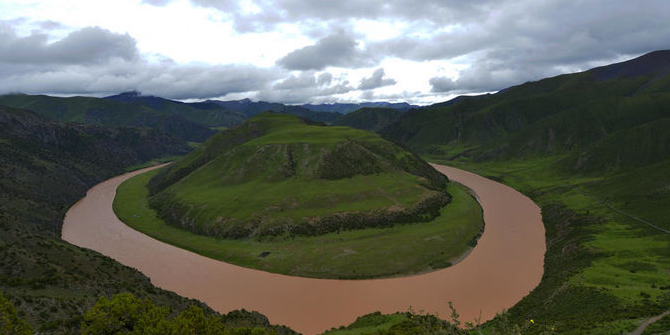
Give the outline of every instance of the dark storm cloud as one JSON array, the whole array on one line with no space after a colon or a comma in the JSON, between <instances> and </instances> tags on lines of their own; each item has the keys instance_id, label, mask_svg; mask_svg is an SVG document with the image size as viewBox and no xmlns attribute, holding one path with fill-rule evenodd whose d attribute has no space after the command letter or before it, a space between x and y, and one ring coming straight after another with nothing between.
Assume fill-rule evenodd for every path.
<instances>
[{"instance_id":1,"label":"dark storm cloud","mask_svg":"<svg viewBox=\"0 0 670 335\"><path fill-rule=\"evenodd\" d=\"M499 3L491 0L369 0L365 1L355 0L328 1L324 0L305 1L301 0L254 0L250 1L260 10L249 13L244 11L239 1L197 0L190 0L193 4L205 7L217 8L230 14L235 21L235 26L244 32L249 31L263 31L272 30L277 24L316 21L345 21L349 19L378 19L382 18L408 20L418 20L441 24L465 17L472 19L477 19L487 15L487 10ZM147 2L158 1L162 4L166 0L144 0Z\"/></svg>"},{"instance_id":2,"label":"dark storm cloud","mask_svg":"<svg viewBox=\"0 0 670 335\"><path fill-rule=\"evenodd\" d=\"M389 78L383 78L385 73L383 68L379 68L373 73L371 77L363 78L360 82L358 89L361 90L370 90L381 87L386 86L394 85L397 83L396 80Z\"/></svg>"},{"instance_id":3,"label":"dark storm cloud","mask_svg":"<svg viewBox=\"0 0 670 335\"><path fill-rule=\"evenodd\" d=\"M220 97L230 93L255 91L269 87L270 83L284 76L284 71L276 68L270 69L259 68L251 65L180 65L168 60L160 63L150 63L139 55L133 38L125 34L118 34L96 27L86 28L73 32L61 40L49 43L47 35L34 33L26 37L18 37L11 27L5 24L0 26L0 94L14 92L57 94L85 94L100 95L136 89L148 94L153 94L175 99L204 98Z\"/></svg>"},{"instance_id":4,"label":"dark storm cloud","mask_svg":"<svg viewBox=\"0 0 670 335\"><path fill-rule=\"evenodd\" d=\"M353 22L358 19L382 20L401 23L407 27L398 37L383 41L355 40L352 34L336 34L320 40L316 44L294 51L278 61L279 66L295 70L322 69L330 66L351 67L371 66L386 56L416 61L448 60L472 63L457 82L460 90L487 90L500 88L544 76L580 70L658 49L667 49L670 45L670 3L665 0L643 0L634 2L618 0L552 1L520 0L405 0L385 1L379 0L361 1L353 0L331 1L269 0L251 0L260 10L247 14L234 2L219 3L212 0L192 0L194 4L219 8L228 12L240 31L257 31L270 30L280 23L294 23L309 31L335 25L346 31L353 29Z\"/></svg>"},{"instance_id":5,"label":"dark storm cloud","mask_svg":"<svg viewBox=\"0 0 670 335\"><path fill-rule=\"evenodd\" d=\"M10 29L5 28L0 33L0 63L19 64L83 64L104 63L113 58L120 58L126 60L132 60L138 57L138 52L133 38L128 35L116 34L98 27L89 27L71 33L63 39L52 43L48 43L48 35L40 33L34 33L25 37L19 37Z\"/></svg>"},{"instance_id":6,"label":"dark storm cloud","mask_svg":"<svg viewBox=\"0 0 670 335\"><path fill-rule=\"evenodd\" d=\"M389 55L416 60L450 59L465 55L470 66L461 72L457 80L441 77L431 78L430 83L434 92L450 92L454 93L494 91L513 85L562 73L578 71L636 56L650 51L670 48L670 3L663 1L640 1L634 2L591 0L582 2L523 2L505 7L495 19L475 26L467 26L420 41L412 41L402 38L383 42L371 47ZM470 37L466 36L463 31L471 31Z\"/></svg>"},{"instance_id":7,"label":"dark storm cloud","mask_svg":"<svg viewBox=\"0 0 670 335\"><path fill-rule=\"evenodd\" d=\"M343 32L339 32L318 40L314 45L307 46L293 51L278 60L277 64L285 68L292 70L320 70L330 66L334 66L354 68L372 64L372 59L365 54L362 50L358 48L357 43L352 36Z\"/></svg>"},{"instance_id":8,"label":"dark storm cloud","mask_svg":"<svg viewBox=\"0 0 670 335\"><path fill-rule=\"evenodd\" d=\"M642 0L638 1L606 0L563 1L557 0L345 0L341 1L267 0L191 0L195 5L220 10L225 20L230 20L239 32L270 31L284 24L295 24L302 34L316 40L312 44L290 52L277 60L274 68L261 68L245 65L187 65L149 63L140 55L132 37L98 28L87 28L74 32L62 40L53 42L42 31L62 28L48 22L40 23L24 18L0 22L0 92L20 90L43 93L97 93L139 88L147 93L189 98L215 96L237 92L247 92L276 101L297 102L334 99L334 95L360 90L363 98L376 97L368 89L392 84L393 80L377 73L353 85L322 70L332 67L351 69L380 67L380 62L389 57L421 62L435 61L436 67L458 64L460 69L457 80L435 74L433 78L420 78L430 82L433 95L493 91L524 82L562 73L577 71L639 55L653 50L670 48L670 3L666 0ZM366 40L366 33L357 22L362 19L376 20L398 25L399 35L385 40ZM12 29L13 25L31 26L37 30L32 35L19 37ZM164 6L172 0L142 0L149 5ZM250 11L249 2L257 6Z\"/></svg>"}]
</instances>

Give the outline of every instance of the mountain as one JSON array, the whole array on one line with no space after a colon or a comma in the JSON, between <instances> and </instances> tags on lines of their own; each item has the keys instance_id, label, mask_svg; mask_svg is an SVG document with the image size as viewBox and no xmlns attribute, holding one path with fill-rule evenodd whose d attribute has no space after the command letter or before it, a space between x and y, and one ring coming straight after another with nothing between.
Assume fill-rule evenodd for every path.
<instances>
[{"instance_id":1,"label":"mountain","mask_svg":"<svg viewBox=\"0 0 670 335\"><path fill-rule=\"evenodd\" d=\"M649 130L664 128L668 123L670 99L670 51L659 51L625 62L597 68L580 73L563 75L515 86L495 94L464 98L454 103L440 104L406 113L395 123L384 129L381 133L425 154L457 157L463 155L479 160L494 158L526 157L562 154L567 155L564 167L568 169L595 171L614 170L653 163L665 159L670 153L666 132ZM624 143L631 150L619 150ZM646 151L634 150L641 147L650 148Z\"/></svg>"},{"instance_id":2,"label":"mountain","mask_svg":"<svg viewBox=\"0 0 670 335\"><path fill-rule=\"evenodd\" d=\"M0 303L6 296L8 302L15 306L19 317L26 320L40 334L79 334L84 313L103 298L122 293L131 293L138 298L167 309L174 315L182 311L194 311L189 307L198 306L204 310L204 315L219 319L229 328L246 328L239 331L249 333L256 327L267 329L277 334L296 334L284 326L272 326L264 316L257 312L233 311L225 315L220 315L201 303L155 287L146 276L103 255L62 241L60 232L64 213L95 184L123 172L127 167L161 157L187 154L191 149L184 141L151 129L117 128L93 125L54 122L29 111L0 106L0 260ZM111 314L97 314L100 323L105 318L124 317ZM118 331L119 324L108 325L107 331Z\"/></svg>"},{"instance_id":3,"label":"mountain","mask_svg":"<svg viewBox=\"0 0 670 335\"><path fill-rule=\"evenodd\" d=\"M229 127L243 122L247 117L242 113L232 110L226 108L217 104L207 103L185 103L154 96L146 96L136 91L131 91L108 97L104 99L139 104L148 107L168 115L177 115L191 121L207 127Z\"/></svg>"},{"instance_id":4,"label":"mountain","mask_svg":"<svg viewBox=\"0 0 670 335\"><path fill-rule=\"evenodd\" d=\"M545 326L558 333L628 333L667 310L670 285L667 270L670 266L670 220L670 112L670 51L656 51L628 61L514 86L494 94L466 97L408 112L380 133L421 153L423 157L469 170L506 184L526 194L540 207L546 234L545 272L539 285L505 314L485 324L485 328L501 327L506 334L510 324L527 325L529 319L539 320L532 327ZM659 334L668 329L668 316L648 327L645 333ZM623 320L632 320L626 329L616 329ZM540 333L538 327L528 333Z\"/></svg>"},{"instance_id":5,"label":"mountain","mask_svg":"<svg viewBox=\"0 0 670 335\"><path fill-rule=\"evenodd\" d=\"M404 102L402 103L376 102L366 102L364 103L359 103L355 104L351 103L318 104L306 104L301 106L310 110L318 112L335 112L345 114L353 112L362 108L389 108L398 110L404 112L414 108L418 108L419 106L409 104Z\"/></svg>"},{"instance_id":6,"label":"mountain","mask_svg":"<svg viewBox=\"0 0 670 335\"><path fill-rule=\"evenodd\" d=\"M404 114L399 110L390 108L379 108L365 107L347 114L338 119L334 124L338 126L349 126L358 129L377 132L396 121Z\"/></svg>"},{"instance_id":7,"label":"mountain","mask_svg":"<svg viewBox=\"0 0 670 335\"><path fill-rule=\"evenodd\" d=\"M38 95L13 94L0 96L0 105L30 110L55 121L93 124L109 126L148 127L156 129L188 141L202 142L215 133L215 131L202 124L189 120L179 113L160 111L139 103L88 97L74 97L64 98Z\"/></svg>"},{"instance_id":8,"label":"mountain","mask_svg":"<svg viewBox=\"0 0 670 335\"><path fill-rule=\"evenodd\" d=\"M329 123L336 121L342 114L335 112L323 111L315 111L299 106L294 106L277 103L272 103L260 101L256 102L246 99L229 101L209 100L205 101L205 103L213 104L224 107L231 110L241 112L249 118L266 111L270 111L274 112L294 115L314 121Z\"/></svg>"},{"instance_id":9,"label":"mountain","mask_svg":"<svg viewBox=\"0 0 670 335\"><path fill-rule=\"evenodd\" d=\"M145 276L100 254L65 243L60 238L60 229L65 211L85 194L90 187L107 178L123 172L125 167L162 156L184 154L190 150L189 146L183 141L150 129L114 128L92 125L56 123L28 111L0 106L0 260L0 290L17 308L19 313L42 334L77 334L83 312L94 304L98 296L127 291L178 310L195 303L169 292L156 289Z\"/></svg>"},{"instance_id":10,"label":"mountain","mask_svg":"<svg viewBox=\"0 0 670 335\"><path fill-rule=\"evenodd\" d=\"M346 127L327 127L290 115L266 112L258 115L241 125L219 133L189 155L175 163L152 179L150 183L151 196L150 203L167 222L200 234L233 239L239 238L287 235L317 235L340 230L387 226L404 223L429 221L439 215L439 210L451 200L446 190L447 178L414 155L374 134Z\"/></svg>"}]
</instances>

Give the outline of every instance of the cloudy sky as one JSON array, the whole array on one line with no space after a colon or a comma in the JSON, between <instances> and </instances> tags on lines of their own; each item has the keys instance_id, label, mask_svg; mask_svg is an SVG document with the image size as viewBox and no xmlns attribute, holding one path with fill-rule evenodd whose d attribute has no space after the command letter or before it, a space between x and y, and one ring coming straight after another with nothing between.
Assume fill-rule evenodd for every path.
<instances>
[{"instance_id":1,"label":"cloudy sky","mask_svg":"<svg viewBox=\"0 0 670 335\"><path fill-rule=\"evenodd\" d=\"M100 96L130 90L182 100L247 98L288 103L348 102L385 100L425 104L447 100L457 95L495 91L516 84L558 74L577 71L637 56L653 50L670 48L670 1L663 0L245 0L9 0L0 2L0 93L18 92L63 95L85 95Z\"/></svg>"}]
</instances>

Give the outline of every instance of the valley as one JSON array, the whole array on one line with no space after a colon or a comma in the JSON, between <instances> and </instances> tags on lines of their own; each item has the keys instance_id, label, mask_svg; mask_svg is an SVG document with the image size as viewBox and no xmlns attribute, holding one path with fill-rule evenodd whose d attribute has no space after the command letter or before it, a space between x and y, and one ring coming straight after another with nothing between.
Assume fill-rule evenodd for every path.
<instances>
[{"instance_id":1,"label":"valley","mask_svg":"<svg viewBox=\"0 0 670 335\"><path fill-rule=\"evenodd\" d=\"M0 334L339 335L670 335L670 64L668 2L589 1L588 5L552 0L537 2L352 2L145 0L87 3L83 0L0 2Z\"/></svg>"},{"instance_id":2,"label":"valley","mask_svg":"<svg viewBox=\"0 0 670 335\"><path fill-rule=\"evenodd\" d=\"M241 308L256 310L268 316L271 322L285 324L306 334L315 334L343 323L353 321L356 316L380 310L387 314L410 307L434 313L448 310L448 302L452 301L465 321L480 317L490 319L500 311L513 305L537 285L543 273L544 231L539 210L532 201L509 187L461 170L440 166L435 166L451 179L472 189L482 205L486 228L477 245L467 257L453 266L429 273L406 277L369 280L334 280L293 277L245 268L214 260L158 241L127 226L116 217L112 208L116 188L125 180L144 171L140 170L110 180L96 186L67 213L63 230L63 238L71 243L96 250L124 264L138 269L151 278L152 283L185 296L201 300L220 312Z\"/></svg>"}]
</instances>

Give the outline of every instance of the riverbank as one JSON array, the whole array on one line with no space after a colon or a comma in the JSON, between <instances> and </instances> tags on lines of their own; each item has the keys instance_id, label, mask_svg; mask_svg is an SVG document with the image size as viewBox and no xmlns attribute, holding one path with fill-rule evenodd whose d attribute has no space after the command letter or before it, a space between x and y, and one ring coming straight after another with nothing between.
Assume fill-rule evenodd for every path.
<instances>
[{"instance_id":1,"label":"riverbank","mask_svg":"<svg viewBox=\"0 0 670 335\"><path fill-rule=\"evenodd\" d=\"M85 198L72 207L66 216L63 231L63 239L77 245L94 249L123 263L138 269L151 278L153 284L184 296L199 299L220 312L243 308L259 311L267 316L271 322L285 324L306 334L314 334L339 325L352 322L357 316L378 310L387 313L405 310L410 306L417 310L445 315L450 300L459 312L462 320L472 320L481 315L482 320L491 319L496 313L514 305L537 285L542 277L545 246L544 232L539 209L530 199L509 187L465 171L443 166L435 166L451 179L472 189L481 201L486 228L477 246L468 257L454 266L427 274L401 278L366 280L330 280L293 277L249 269L213 260L155 240L130 228L117 219L111 206L117 186L130 177L147 171L141 170L111 179L92 188Z\"/></svg>"}]
</instances>

